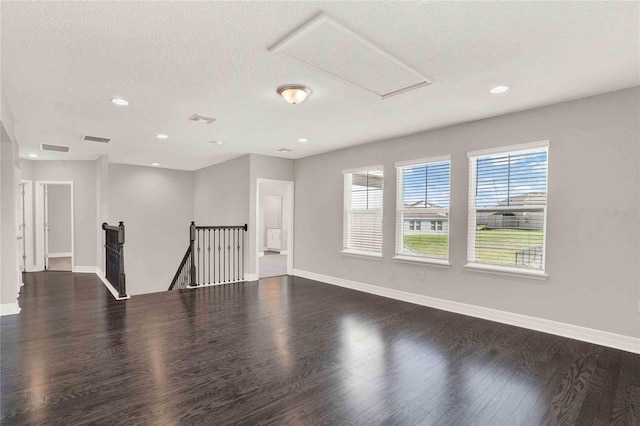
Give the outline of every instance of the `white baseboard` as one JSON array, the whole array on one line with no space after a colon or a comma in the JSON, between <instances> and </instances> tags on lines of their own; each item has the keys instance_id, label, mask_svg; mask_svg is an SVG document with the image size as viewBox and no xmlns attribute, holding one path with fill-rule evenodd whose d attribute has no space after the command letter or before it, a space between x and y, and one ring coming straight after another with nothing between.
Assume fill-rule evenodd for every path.
<instances>
[{"instance_id":1,"label":"white baseboard","mask_svg":"<svg viewBox=\"0 0 640 426\"><path fill-rule=\"evenodd\" d=\"M244 281L259 281L258 274L251 274L245 273L244 276Z\"/></svg>"},{"instance_id":2,"label":"white baseboard","mask_svg":"<svg viewBox=\"0 0 640 426\"><path fill-rule=\"evenodd\" d=\"M101 269L97 267L93 267L95 268L95 272L96 274L107 288L115 299L118 300L124 300L132 298L127 293L126 297L119 297L118 293L112 285L108 281L105 276L105 275Z\"/></svg>"},{"instance_id":3,"label":"white baseboard","mask_svg":"<svg viewBox=\"0 0 640 426\"><path fill-rule=\"evenodd\" d=\"M98 268L94 266L74 266L72 272L77 273L96 273L98 272Z\"/></svg>"},{"instance_id":4,"label":"white baseboard","mask_svg":"<svg viewBox=\"0 0 640 426\"><path fill-rule=\"evenodd\" d=\"M21 309L19 306L18 302L13 302L15 303L1 304L0 307L0 316L4 316L15 315L20 313Z\"/></svg>"},{"instance_id":5,"label":"white baseboard","mask_svg":"<svg viewBox=\"0 0 640 426\"><path fill-rule=\"evenodd\" d=\"M305 278L385 297L465 315L565 337L635 353L640 354L640 338L633 337L545 319L534 317L473 305L382 287L306 271L294 269L293 275Z\"/></svg>"},{"instance_id":6,"label":"white baseboard","mask_svg":"<svg viewBox=\"0 0 640 426\"><path fill-rule=\"evenodd\" d=\"M264 257L265 253L264 255L264 251L260 251L258 254L258 257Z\"/></svg>"},{"instance_id":7,"label":"white baseboard","mask_svg":"<svg viewBox=\"0 0 640 426\"><path fill-rule=\"evenodd\" d=\"M235 281L217 283L212 283L200 284L196 286L191 286L189 285L185 288L194 289L205 287L219 286L223 285L241 283L246 281L243 280L239 280Z\"/></svg>"},{"instance_id":8,"label":"white baseboard","mask_svg":"<svg viewBox=\"0 0 640 426\"><path fill-rule=\"evenodd\" d=\"M72 252L59 252L57 253L48 253L47 256L49 258L55 258L70 257L74 256Z\"/></svg>"}]
</instances>

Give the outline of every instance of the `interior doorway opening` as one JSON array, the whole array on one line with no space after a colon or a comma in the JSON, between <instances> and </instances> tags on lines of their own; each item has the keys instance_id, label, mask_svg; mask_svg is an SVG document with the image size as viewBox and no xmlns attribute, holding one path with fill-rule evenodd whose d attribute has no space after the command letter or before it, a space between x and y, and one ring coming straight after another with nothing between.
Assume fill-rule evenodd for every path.
<instances>
[{"instance_id":1,"label":"interior doorway opening","mask_svg":"<svg viewBox=\"0 0 640 426\"><path fill-rule=\"evenodd\" d=\"M36 195L35 210L36 216L34 228L36 232L36 249L35 270L72 271L74 266L74 232L73 197L73 182L36 181Z\"/></svg>"},{"instance_id":2,"label":"interior doorway opening","mask_svg":"<svg viewBox=\"0 0 640 426\"><path fill-rule=\"evenodd\" d=\"M264 278L291 274L293 269L292 251L293 239L293 182L267 179L258 179L257 186L257 233L258 278Z\"/></svg>"}]
</instances>

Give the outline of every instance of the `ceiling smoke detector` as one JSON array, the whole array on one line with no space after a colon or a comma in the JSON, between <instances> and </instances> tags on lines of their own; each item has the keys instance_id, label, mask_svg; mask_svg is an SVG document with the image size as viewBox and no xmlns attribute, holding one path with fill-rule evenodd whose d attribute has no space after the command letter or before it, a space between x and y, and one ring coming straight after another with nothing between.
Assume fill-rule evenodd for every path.
<instances>
[{"instance_id":1,"label":"ceiling smoke detector","mask_svg":"<svg viewBox=\"0 0 640 426\"><path fill-rule=\"evenodd\" d=\"M110 140L109 138L97 137L88 135L84 135L81 140L93 142L106 143L110 142Z\"/></svg>"},{"instance_id":2,"label":"ceiling smoke detector","mask_svg":"<svg viewBox=\"0 0 640 426\"><path fill-rule=\"evenodd\" d=\"M191 121L204 124L211 124L217 120L214 118L198 114L194 114L188 119Z\"/></svg>"},{"instance_id":3,"label":"ceiling smoke detector","mask_svg":"<svg viewBox=\"0 0 640 426\"><path fill-rule=\"evenodd\" d=\"M44 151L65 152L69 152L70 147L66 146L62 146L46 144L41 144L41 149Z\"/></svg>"}]
</instances>

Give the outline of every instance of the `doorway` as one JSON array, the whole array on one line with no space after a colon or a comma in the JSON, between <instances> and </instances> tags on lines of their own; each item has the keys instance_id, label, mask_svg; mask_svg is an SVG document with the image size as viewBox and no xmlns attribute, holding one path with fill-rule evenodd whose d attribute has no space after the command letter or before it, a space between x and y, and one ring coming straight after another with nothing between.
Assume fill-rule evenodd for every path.
<instances>
[{"instance_id":1,"label":"doorway","mask_svg":"<svg viewBox=\"0 0 640 426\"><path fill-rule=\"evenodd\" d=\"M293 267L292 255L293 235L293 182L267 179L258 179L257 186L257 233L258 278L264 278L291 274Z\"/></svg>"},{"instance_id":2,"label":"doorway","mask_svg":"<svg viewBox=\"0 0 640 426\"><path fill-rule=\"evenodd\" d=\"M18 237L19 245L19 263L21 272L31 272L35 270L34 258L33 209L33 188L32 181L28 180L21 180L19 186L18 217L18 227L19 233Z\"/></svg>"},{"instance_id":3,"label":"doorway","mask_svg":"<svg viewBox=\"0 0 640 426\"><path fill-rule=\"evenodd\" d=\"M73 205L73 182L36 181L36 201L35 206L36 218L34 227L36 231L36 270L72 271L74 264L74 228Z\"/></svg>"}]
</instances>

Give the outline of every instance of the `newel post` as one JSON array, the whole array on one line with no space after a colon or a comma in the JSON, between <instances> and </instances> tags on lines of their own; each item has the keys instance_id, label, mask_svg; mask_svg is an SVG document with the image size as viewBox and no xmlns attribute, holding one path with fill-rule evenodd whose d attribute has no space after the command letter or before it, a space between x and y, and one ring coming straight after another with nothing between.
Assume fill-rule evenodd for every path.
<instances>
[{"instance_id":1,"label":"newel post","mask_svg":"<svg viewBox=\"0 0 640 426\"><path fill-rule=\"evenodd\" d=\"M126 288L125 268L124 263L124 254L125 232L125 227L124 222L120 221L118 227L118 250L120 254L119 259L119 297L123 298L127 297Z\"/></svg>"},{"instance_id":2,"label":"newel post","mask_svg":"<svg viewBox=\"0 0 640 426\"><path fill-rule=\"evenodd\" d=\"M191 259L190 272L190 286L197 286L196 279L195 255L194 247L194 243L196 236L196 228L195 223L196 222L192 221L190 227L190 250L191 254L190 259Z\"/></svg>"}]
</instances>

